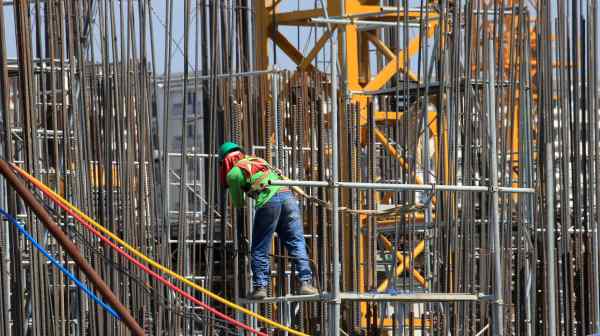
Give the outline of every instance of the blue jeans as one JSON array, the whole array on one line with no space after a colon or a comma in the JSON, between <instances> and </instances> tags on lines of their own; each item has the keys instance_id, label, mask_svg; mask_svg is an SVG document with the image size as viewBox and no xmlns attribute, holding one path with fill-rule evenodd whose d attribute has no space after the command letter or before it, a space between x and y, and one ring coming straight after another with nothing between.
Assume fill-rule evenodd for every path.
<instances>
[{"instance_id":1,"label":"blue jeans","mask_svg":"<svg viewBox=\"0 0 600 336\"><path fill-rule=\"evenodd\" d=\"M277 232L278 236L284 244L290 256L294 258L295 265L301 281L308 281L312 279L312 273L310 268L306 245L303 233L303 227L298 202L290 191L276 193L263 207L256 209L252 236L251 259L251 266L253 273L253 285L256 287L266 287L270 278L270 268L269 255L271 248L273 233Z\"/></svg>"}]
</instances>

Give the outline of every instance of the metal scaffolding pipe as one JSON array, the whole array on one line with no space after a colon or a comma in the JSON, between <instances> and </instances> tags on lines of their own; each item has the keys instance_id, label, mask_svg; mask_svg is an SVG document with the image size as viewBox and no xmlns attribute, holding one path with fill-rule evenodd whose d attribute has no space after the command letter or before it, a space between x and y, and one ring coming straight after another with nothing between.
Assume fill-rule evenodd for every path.
<instances>
[{"instance_id":1,"label":"metal scaffolding pipe","mask_svg":"<svg viewBox=\"0 0 600 336\"><path fill-rule=\"evenodd\" d=\"M494 291L495 299L493 303L493 335L501 336L504 335L504 328L503 309L504 303L503 294L503 283L504 279L502 261L502 249L500 229L499 192L497 187L498 183L498 159L496 129L496 101L494 68L496 64L494 60L494 52L491 46L494 40L488 39L486 44L488 53L488 84L485 91L487 96L486 102L488 122L488 140L490 163L490 167L491 199L491 218L490 222L491 226L491 241L494 270Z\"/></svg>"},{"instance_id":2,"label":"metal scaffolding pipe","mask_svg":"<svg viewBox=\"0 0 600 336\"><path fill-rule=\"evenodd\" d=\"M378 21L361 20L349 18L346 19L342 18L311 18L310 21L316 23L320 23L342 25L352 25L365 26L371 29L382 27L395 27L399 25L396 22ZM410 23L406 24L400 23L400 26L407 26L411 28L418 28L420 27L419 23Z\"/></svg>"},{"instance_id":3,"label":"metal scaffolding pipe","mask_svg":"<svg viewBox=\"0 0 600 336\"><path fill-rule=\"evenodd\" d=\"M246 77L259 76L267 74L276 74L285 71L274 66L273 69L267 70L263 70L251 71L235 73L227 73L217 74L216 77L218 79L227 79L241 77ZM188 81L190 82L196 80L206 80L206 81L214 79L212 75L204 75L202 76L188 76L187 82ZM158 87L164 87L163 81L166 80L162 76L154 78L158 83ZM169 80L178 80L176 79L183 80L180 78L173 78L173 77Z\"/></svg>"},{"instance_id":4,"label":"metal scaffolding pipe","mask_svg":"<svg viewBox=\"0 0 600 336\"><path fill-rule=\"evenodd\" d=\"M331 304L331 335L340 335L340 315L341 311L340 282L341 272L339 234L339 216L338 212L339 202L339 188L335 186L331 188L332 244L332 261L333 265L332 288L333 301ZM336 184L339 179L339 162L338 123L338 88L337 57L338 53L337 48L337 40L332 35L330 56L331 60L331 120L332 154L331 181Z\"/></svg>"},{"instance_id":5,"label":"metal scaffolding pipe","mask_svg":"<svg viewBox=\"0 0 600 336\"><path fill-rule=\"evenodd\" d=\"M552 142L546 143L546 195L547 193L546 207L547 222L546 229L546 242L547 264L547 287L545 293L548 306L548 336L556 336L556 319L557 315L556 304L556 276L555 233L555 206L554 193L555 191L554 182L553 153Z\"/></svg>"},{"instance_id":6,"label":"metal scaffolding pipe","mask_svg":"<svg viewBox=\"0 0 600 336\"><path fill-rule=\"evenodd\" d=\"M402 191L452 191L475 192L493 192L495 188L487 186L448 185L422 184L398 184L374 183L352 182L343 182L311 181L289 180L271 180L268 182L272 185L286 186L323 187L332 187L356 189L377 190ZM497 191L501 193L535 193L535 188L505 187L496 187Z\"/></svg>"}]
</instances>

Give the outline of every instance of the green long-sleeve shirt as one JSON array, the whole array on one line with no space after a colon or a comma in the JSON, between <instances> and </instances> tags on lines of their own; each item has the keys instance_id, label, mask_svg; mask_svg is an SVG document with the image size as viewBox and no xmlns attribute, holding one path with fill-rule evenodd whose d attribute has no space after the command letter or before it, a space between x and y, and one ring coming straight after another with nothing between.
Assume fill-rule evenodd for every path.
<instances>
[{"instance_id":1,"label":"green long-sleeve shirt","mask_svg":"<svg viewBox=\"0 0 600 336\"><path fill-rule=\"evenodd\" d=\"M244 190L249 190L249 187L258 179L263 175L263 172L258 172L250 177L249 182L245 177L243 171L238 167L233 167L226 176L227 183L230 191L233 206L236 208L240 208L244 206ZM259 208L263 206L278 192L284 187L282 186L274 186L270 185L259 194L256 200L255 207ZM270 170L269 171L265 183L269 180L281 180L280 176L276 173Z\"/></svg>"}]
</instances>

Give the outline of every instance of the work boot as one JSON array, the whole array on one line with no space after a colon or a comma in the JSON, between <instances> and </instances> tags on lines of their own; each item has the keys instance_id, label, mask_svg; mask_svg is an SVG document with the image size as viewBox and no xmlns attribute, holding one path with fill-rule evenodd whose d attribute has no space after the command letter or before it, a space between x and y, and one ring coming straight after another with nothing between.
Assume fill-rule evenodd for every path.
<instances>
[{"instance_id":1,"label":"work boot","mask_svg":"<svg viewBox=\"0 0 600 336\"><path fill-rule=\"evenodd\" d=\"M302 281L299 290L299 295L314 295L319 293L319 291L314 287L310 284L310 281Z\"/></svg>"},{"instance_id":2,"label":"work boot","mask_svg":"<svg viewBox=\"0 0 600 336\"><path fill-rule=\"evenodd\" d=\"M267 289L264 287L255 287L253 292L250 295L249 299L254 300L261 300L267 297Z\"/></svg>"}]
</instances>

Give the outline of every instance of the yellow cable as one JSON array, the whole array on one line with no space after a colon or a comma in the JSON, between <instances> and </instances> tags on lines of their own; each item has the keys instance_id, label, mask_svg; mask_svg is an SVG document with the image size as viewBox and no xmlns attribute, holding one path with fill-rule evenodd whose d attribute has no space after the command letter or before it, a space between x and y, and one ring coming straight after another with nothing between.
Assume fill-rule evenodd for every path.
<instances>
[{"instance_id":1,"label":"yellow cable","mask_svg":"<svg viewBox=\"0 0 600 336\"><path fill-rule=\"evenodd\" d=\"M56 197L76 212L80 216L128 250L149 264L167 274L179 280L206 295L221 303L255 318L274 327L298 336L307 336L309 335L293 329L255 313L220 296L208 290L189 280L168 268L160 264L142 253L124 241L100 224L95 221L59 195L40 181L13 163L13 167L23 176L39 188L44 190Z\"/></svg>"}]
</instances>

